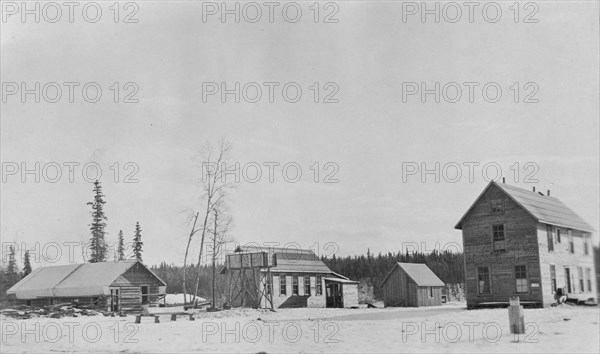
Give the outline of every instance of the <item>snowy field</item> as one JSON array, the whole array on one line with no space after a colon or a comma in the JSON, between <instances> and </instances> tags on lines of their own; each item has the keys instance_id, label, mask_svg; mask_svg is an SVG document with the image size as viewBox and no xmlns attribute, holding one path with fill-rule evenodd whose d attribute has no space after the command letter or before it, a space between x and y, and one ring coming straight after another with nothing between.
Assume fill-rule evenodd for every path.
<instances>
[{"instance_id":1,"label":"snowy field","mask_svg":"<svg viewBox=\"0 0 600 354\"><path fill-rule=\"evenodd\" d=\"M1 318L2 353L39 352L240 352L248 353L265 352L507 352L519 353L542 352L564 353L585 352L600 353L599 335L600 331L599 322L600 313L598 307L577 307L565 305L559 308L525 309L526 335L514 336L509 333L507 309L466 310L463 303L451 303L439 307L378 309L282 309L274 313L262 310L238 309L213 313L199 312L194 322L182 317L171 323L169 316L161 316L161 323L155 324L151 317L144 317L139 325L134 324L134 317L79 317L75 318L14 320L6 317Z\"/></svg>"}]
</instances>

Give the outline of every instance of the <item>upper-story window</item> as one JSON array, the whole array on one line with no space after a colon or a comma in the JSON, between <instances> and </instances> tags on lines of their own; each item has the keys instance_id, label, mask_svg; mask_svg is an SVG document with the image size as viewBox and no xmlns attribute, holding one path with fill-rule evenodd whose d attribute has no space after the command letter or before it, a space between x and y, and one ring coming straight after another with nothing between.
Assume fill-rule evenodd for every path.
<instances>
[{"instance_id":1,"label":"upper-story window","mask_svg":"<svg viewBox=\"0 0 600 354\"><path fill-rule=\"evenodd\" d=\"M557 243L561 243L561 230L557 228L556 233L556 241Z\"/></svg>"},{"instance_id":2,"label":"upper-story window","mask_svg":"<svg viewBox=\"0 0 600 354\"><path fill-rule=\"evenodd\" d=\"M506 243L505 238L504 225L503 224L499 224L497 225L493 225L492 227L493 249L495 251L505 251L506 249Z\"/></svg>"},{"instance_id":3,"label":"upper-story window","mask_svg":"<svg viewBox=\"0 0 600 354\"><path fill-rule=\"evenodd\" d=\"M568 238L569 248L569 252L573 254L574 254L574 242L573 237L571 233L569 233Z\"/></svg>"},{"instance_id":4,"label":"upper-story window","mask_svg":"<svg viewBox=\"0 0 600 354\"><path fill-rule=\"evenodd\" d=\"M553 229L552 225L547 225L547 234L548 250L549 252L554 250L554 244Z\"/></svg>"},{"instance_id":5,"label":"upper-story window","mask_svg":"<svg viewBox=\"0 0 600 354\"><path fill-rule=\"evenodd\" d=\"M492 199L490 202L490 207L492 212L499 213L504 212L504 203L503 199Z\"/></svg>"},{"instance_id":6,"label":"upper-story window","mask_svg":"<svg viewBox=\"0 0 600 354\"><path fill-rule=\"evenodd\" d=\"M584 253L585 255L589 255L589 238L586 236L584 236L583 241L584 249Z\"/></svg>"}]
</instances>

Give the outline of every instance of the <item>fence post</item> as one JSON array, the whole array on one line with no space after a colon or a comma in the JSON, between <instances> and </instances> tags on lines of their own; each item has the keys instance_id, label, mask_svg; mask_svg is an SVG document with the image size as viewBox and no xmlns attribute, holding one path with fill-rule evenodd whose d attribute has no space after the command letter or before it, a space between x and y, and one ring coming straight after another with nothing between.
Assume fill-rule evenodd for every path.
<instances>
[{"instance_id":1,"label":"fence post","mask_svg":"<svg viewBox=\"0 0 600 354\"><path fill-rule=\"evenodd\" d=\"M509 305L508 309L510 330L510 334L525 334L525 328L523 308L520 304L520 300L519 297L509 297Z\"/></svg>"}]
</instances>

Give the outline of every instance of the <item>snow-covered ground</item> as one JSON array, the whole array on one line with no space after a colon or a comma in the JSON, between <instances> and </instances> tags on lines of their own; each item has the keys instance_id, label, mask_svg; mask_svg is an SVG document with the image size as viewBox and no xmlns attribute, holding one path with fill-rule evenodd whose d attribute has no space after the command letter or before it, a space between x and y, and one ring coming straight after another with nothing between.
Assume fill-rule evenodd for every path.
<instances>
[{"instance_id":1,"label":"snow-covered ground","mask_svg":"<svg viewBox=\"0 0 600 354\"><path fill-rule=\"evenodd\" d=\"M184 304L184 295L183 293L179 293L177 294L166 294L166 298L165 300L167 305L179 305ZM188 294L187 299L188 303L190 303L193 297L194 296ZM206 301L206 299L197 296L198 302L202 302Z\"/></svg>"},{"instance_id":2,"label":"snow-covered ground","mask_svg":"<svg viewBox=\"0 0 600 354\"><path fill-rule=\"evenodd\" d=\"M182 318L172 323L168 315L161 318L161 323L154 324L152 318L144 317L139 325L134 324L134 317L79 317L75 318L14 320L6 317L1 318L2 352L73 352L279 352L538 352L584 352L599 353L600 313L598 307L577 307L565 305L557 308L525 309L526 335L514 336L508 332L508 309L465 310L464 304L451 303L439 307L376 309L283 309L273 313L265 310L237 309L212 313L197 313L195 322Z\"/></svg>"}]
</instances>

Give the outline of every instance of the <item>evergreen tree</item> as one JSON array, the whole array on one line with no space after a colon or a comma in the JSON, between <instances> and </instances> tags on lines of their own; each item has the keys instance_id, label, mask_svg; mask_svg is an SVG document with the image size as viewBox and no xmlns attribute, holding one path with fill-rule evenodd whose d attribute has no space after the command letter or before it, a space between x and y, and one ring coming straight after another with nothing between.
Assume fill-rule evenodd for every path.
<instances>
[{"instance_id":1,"label":"evergreen tree","mask_svg":"<svg viewBox=\"0 0 600 354\"><path fill-rule=\"evenodd\" d=\"M136 260L142 262L142 248L143 244L142 240L141 229L139 223L140 222L136 222L136 226L135 231L133 245L133 252Z\"/></svg>"},{"instance_id":2,"label":"evergreen tree","mask_svg":"<svg viewBox=\"0 0 600 354\"><path fill-rule=\"evenodd\" d=\"M120 230L118 236L118 242L117 253L118 261L122 261L125 259L124 240L123 232L124 231Z\"/></svg>"},{"instance_id":3,"label":"evergreen tree","mask_svg":"<svg viewBox=\"0 0 600 354\"><path fill-rule=\"evenodd\" d=\"M7 289L18 282L19 278L19 274L18 269L16 262L15 249L13 246L10 246L9 251L9 258L7 267L5 277L7 281Z\"/></svg>"},{"instance_id":4,"label":"evergreen tree","mask_svg":"<svg viewBox=\"0 0 600 354\"><path fill-rule=\"evenodd\" d=\"M31 267L29 251L26 251L24 255L24 261L23 274L23 278L25 277L32 272L32 268Z\"/></svg>"},{"instance_id":5,"label":"evergreen tree","mask_svg":"<svg viewBox=\"0 0 600 354\"><path fill-rule=\"evenodd\" d=\"M95 194L93 202L88 202L87 204L92 206L92 222L90 225L91 237L89 246L91 253L89 263L102 262L106 260L107 246L105 240L105 230L107 218L104 213L104 205L105 203L100 182L96 179L93 190Z\"/></svg>"}]
</instances>

